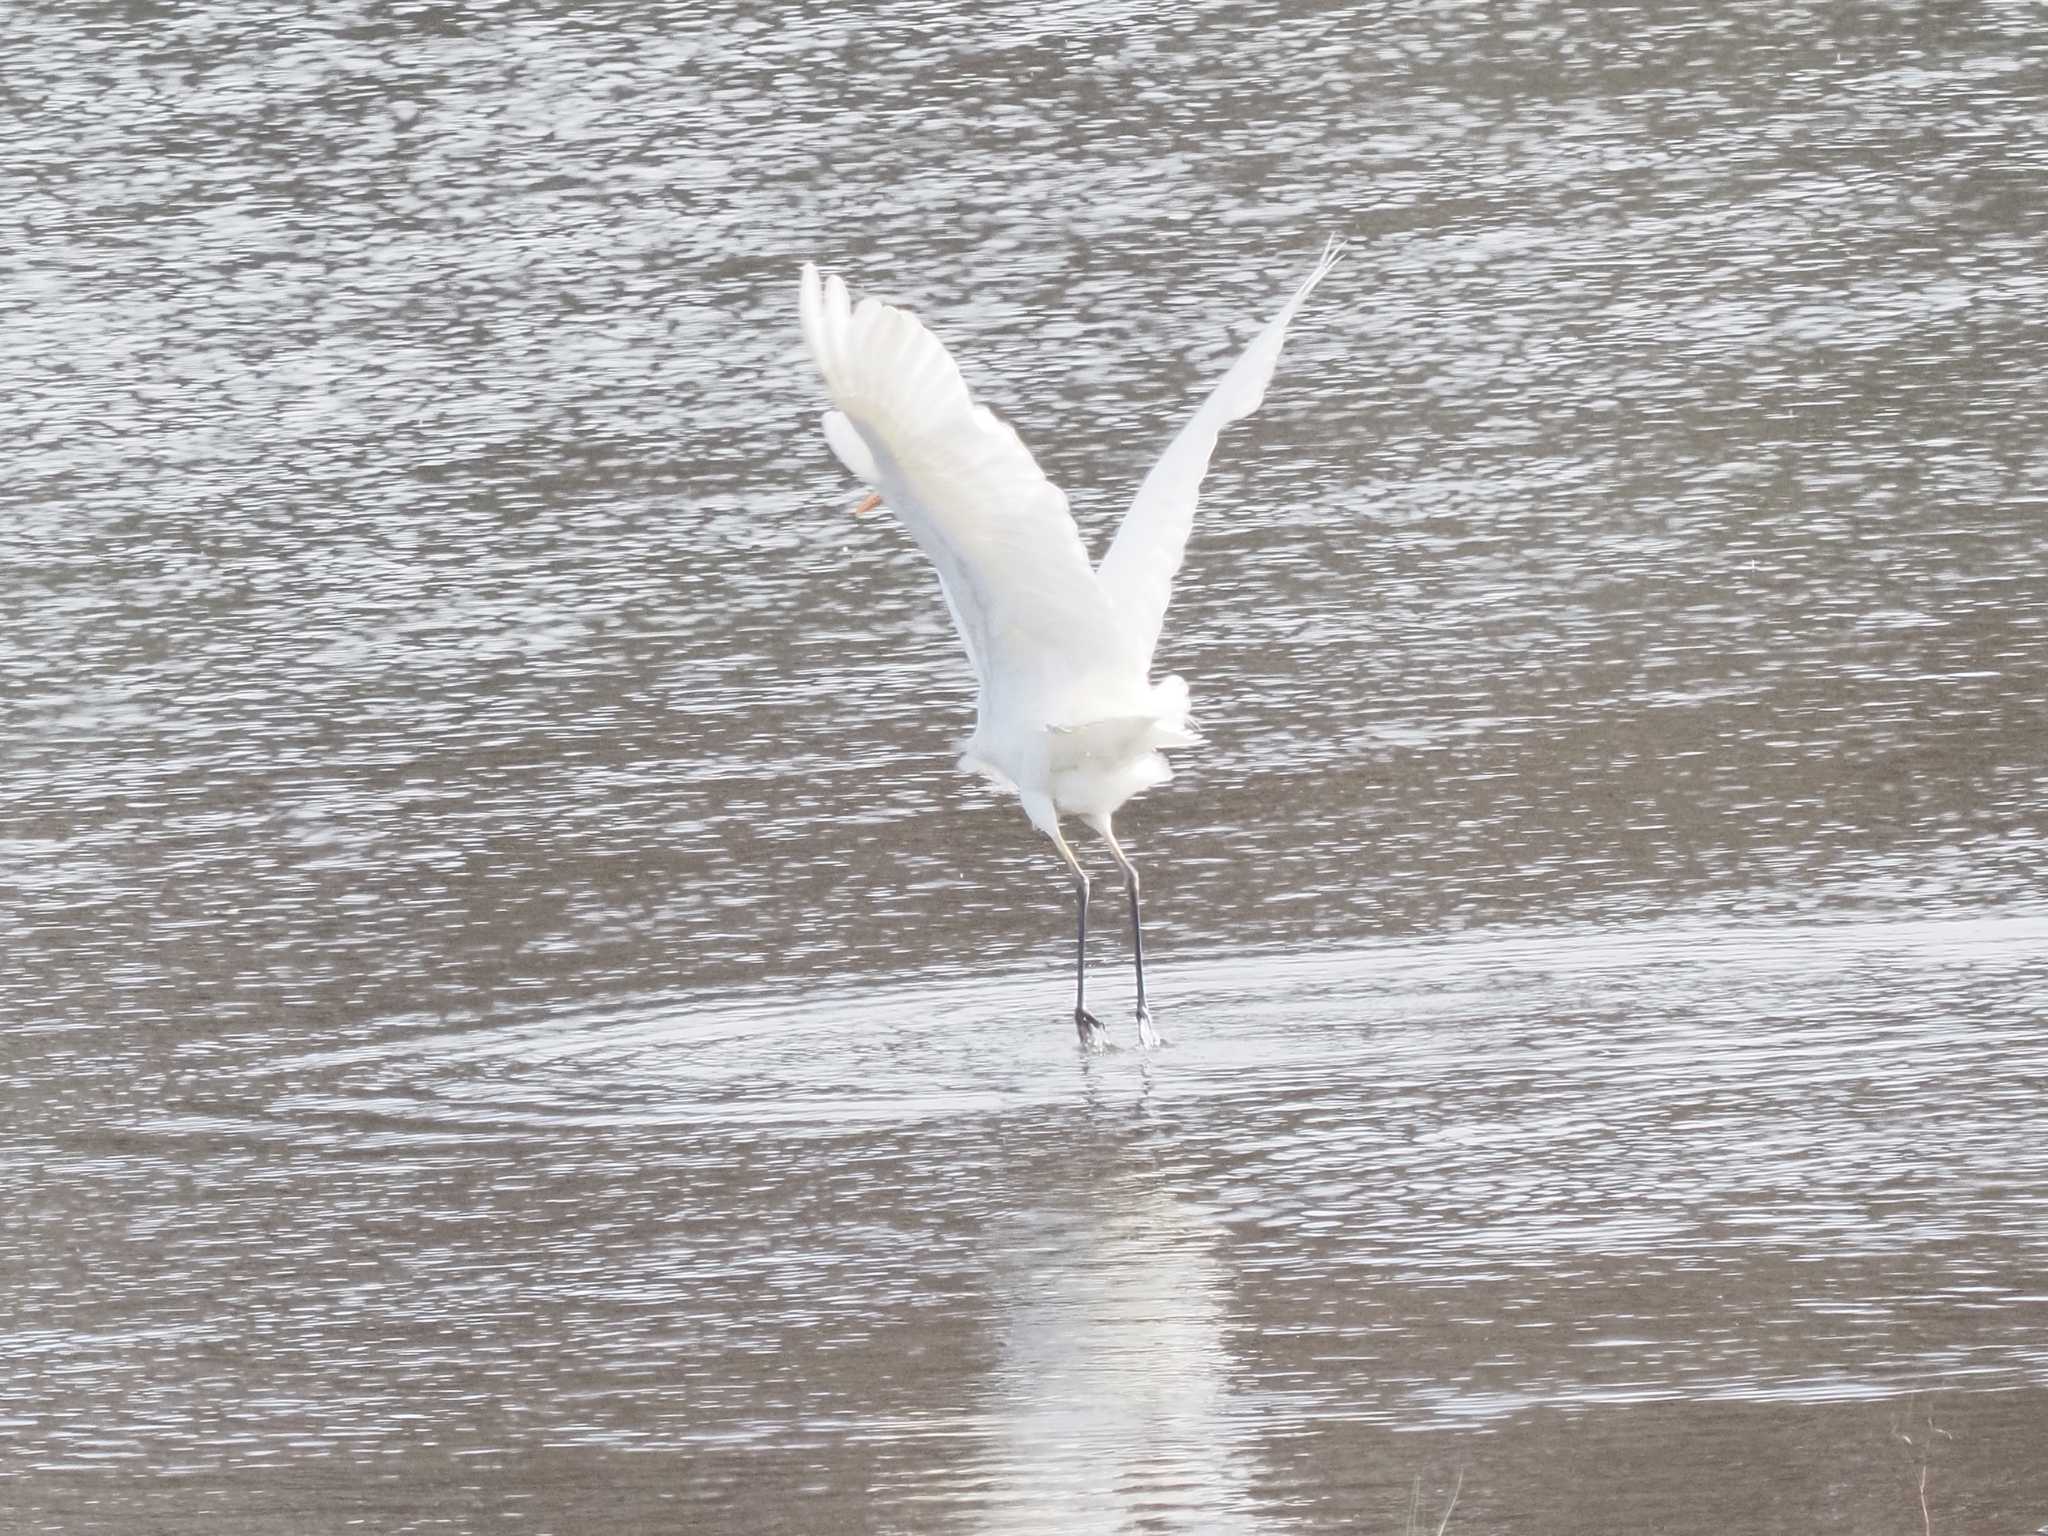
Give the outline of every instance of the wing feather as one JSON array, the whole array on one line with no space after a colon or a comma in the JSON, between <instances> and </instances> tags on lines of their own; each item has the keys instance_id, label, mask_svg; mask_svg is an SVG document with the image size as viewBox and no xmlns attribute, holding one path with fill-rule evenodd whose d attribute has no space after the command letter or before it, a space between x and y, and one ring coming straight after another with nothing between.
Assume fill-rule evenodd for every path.
<instances>
[{"instance_id":1,"label":"wing feather","mask_svg":"<svg viewBox=\"0 0 2048 1536\"><path fill-rule=\"evenodd\" d=\"M1044 710L1044 724L1060 724L1057 700L1085 690L1091 678L1127 675L1142 683L1126 634L1100 589L1063 494L1048 481L1015 431L974 400L956 364L941 343L909 312L867 298L852 306L843 281L804 265L798 317L833 406L865 446L871 485L936 566L947 602L982 686L984 713L996 693L1007 707ZM828 417L828 436L849 468L858 460Z\"/></svg>"},{"instance_id":2,"label":"wing feather","mask_svg":"<svg viewBox=\"0 0 2048 1536\"><path fill-rule=\"evenodd\" d=\"M1124 619L1148 671L1197 506L1199 489L1222 427L1257 410L1284 346L1288 326L1301 304L1344 254L1343 243L1329 240L1315 268L1280 311L1258 334L1174 439L1143 481L1097 573L1103 596Z\"/></svg>"}]
</instances>

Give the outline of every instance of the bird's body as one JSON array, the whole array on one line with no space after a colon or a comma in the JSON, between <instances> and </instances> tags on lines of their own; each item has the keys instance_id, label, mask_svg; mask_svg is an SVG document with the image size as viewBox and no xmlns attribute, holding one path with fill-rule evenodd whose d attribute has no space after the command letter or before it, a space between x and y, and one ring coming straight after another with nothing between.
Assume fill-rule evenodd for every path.
<instances>
[{"instance_id":1,"label":"bird's body","mask_svg":"<svg viewBox=\"0 0 2048 1536\"><path fill-rule=\"evenodd\" d=\"M1199 486L1221 427L1258 407L1294 312L1341 254L1334 241L1303 285L1246 350L1148 473L1102 563L1092 567L1063 494L1047 480L1014 431L975 401L946 349L909 313L867 298L854 307L842 281L804 266L800 295L802 331L831 399L823 430L837 457L909 530L937 571L944 597L979 682L975 726L959 762L1016 793L1033 823L1050 838L1077 880L1084 951L1088 881L1058 825L1062 816L1078 817L1106 840L1130 889L1134 942L1140 946L1136 873L1114 838L1110 818L1133 795L1172 776L1162 749L1194 744L1186 684L1177 676L1151 681L1151 662L1192 521ZM1100 1027L1085 1008L1085 952L1078 962L1076 1023L1086 1044ZM1140 1041L1156 1043L1145 1006L1142 947L1137 949Z\"/></svg>"}]
</instances>

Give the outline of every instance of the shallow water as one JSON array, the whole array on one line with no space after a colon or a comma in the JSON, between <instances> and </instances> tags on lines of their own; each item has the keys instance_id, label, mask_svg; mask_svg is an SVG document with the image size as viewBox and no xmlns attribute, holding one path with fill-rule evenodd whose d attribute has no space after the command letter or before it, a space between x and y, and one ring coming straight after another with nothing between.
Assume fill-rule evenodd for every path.
<instances>
[{"instance_id":1,"label":"shallow water","mask_svg":"<svg viewBox=\"0 0 2048 1536\"><path fill-rule=\"evenodd\" d=\"M1915 1531L1933 1529L2048 1530L2048 841L2048 442L2042 29L2025 6L1604 10L1059 7L1036 0L965 22L935 7L544 11L20 8L9 154L26 245L8 267L7 474L0 478L0 1209L0 1527L30 1531L1408 1529L1551 1531ZM1262 412L1225 438L1163 645L1211 739L1118 822L1143 864L1165 1052L1079 1059L1064 1019L1067 895L1021 814L951 769L970 686L926 570L886 519L851 520L794 327L794 269L810 256L924 312L1062 485L1098 550L1151 452L1334 230L1354 249L1302 318ZM1121 1021L1130 989L1114 925L1097 934L1098 1010Z\"/></svg>"},{"instance_id":2,"label":"shallow water","mask_svg":"<svg viewBox=\"0 0 2048 1536\"><path fill-rule=\"evenodd\" d=\"M10 1081L31 1125L17 1191L33 1216L4 1249L19 1306L3 1413L21 1437L28 1529L346 1529L350 1522L635 1529L1397 1528L1420 1478L1438 1508L1458 1485L1460 1528L1885 1529L1908 1524L1922 1442L1944 1516L1969 1530L2043 1506L2040 1387L2048 1365L2048 1139L2040 1135L2048 917L1641 929L1403 942L1180 966L1177 1039L1164 1051L1077 1058L1033 979L845 984L807 997L658 998L627 1008L476 1020L386 1019L295 1050L275 1033L172 1052L157 1071L105 1071L86 1040L16 1054Z\"/></svg>"}]
</instances>

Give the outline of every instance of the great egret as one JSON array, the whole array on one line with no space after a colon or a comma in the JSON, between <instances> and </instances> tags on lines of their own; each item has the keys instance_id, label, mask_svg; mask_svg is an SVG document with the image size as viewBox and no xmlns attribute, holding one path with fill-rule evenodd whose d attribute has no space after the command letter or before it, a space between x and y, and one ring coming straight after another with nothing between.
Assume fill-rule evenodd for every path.
<instances>
[{"instance_id":1,"label":"great egret","mask_svg":"<svg viewBox=\"0 0 2048 1536\"><path fill-rule=\"evenodd\" d=\"M958 764L1017 794L1030 821L1049 838L1073 877L1078 908L1075 1023L1084 1048L1099 1044L1102 1026L1086 1007L1086 949L1089 879L1060 830L1061 816L1076 816L1104 839L1128 890L1137 988L1136 1024L1142 1047L1159 1044L1146 1003L1138 873L1112 832L1112 815L1133 795L1172 776L1161 749L1197 743L1181 677L1149 681L1153 655L1196 507L1197 493L1222 427L1258 408L1295 312L1343 253L1333 238L1306 280L1239 357L1143 480L1105 557L1092 569L1064 495L1048 481L1014 431L973 399L951 355L912 314L869 297L853 306L843 280L803 265L799 300L800 326L833 408L823 415L824 436L840 462L872 492L857 511L884 504L908 529L937 570L942 593L979 682L975 727Z\"/></svg>"}]
</instances>

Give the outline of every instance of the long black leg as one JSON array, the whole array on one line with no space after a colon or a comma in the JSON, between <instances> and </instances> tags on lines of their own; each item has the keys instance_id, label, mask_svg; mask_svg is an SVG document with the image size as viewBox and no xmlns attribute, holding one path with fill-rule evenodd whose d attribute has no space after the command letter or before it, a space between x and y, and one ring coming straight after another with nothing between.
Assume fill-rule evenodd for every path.
<instances>
[{"instance_id":1,"label":"long black leg","mask_svg":"<svg viewBox=\"0 0 2048 1536\"><path fill-rule=\"evenodd\" d=\"M1137 995L1136 1018L1141 1045L1150 1047L1161 1042L1152 1027L1152 1017L1147 1007L1140 902L1140 879L1135 866L1126 855L1111 831L1108 819L1104 818L1098 827L1124 876L1129 902Z\"/></svg>"},{"instance_id":2,"label":"long black leg","mask_svg":"<svg viewBox=\"0 0 2048 1536\"><path fill-rule=\"evenodd\" d=\"M1086 947L1090 881L1066 841L1055 833L1053 839L1056 849L1072 873L1075 885L1077 913L1076 966L1076 998L1074 1018L1080 1042L1084 1048L1092 1049L1101 1042L1102 1024L1086 1009Z\"/></svg>"}]
</instances>

